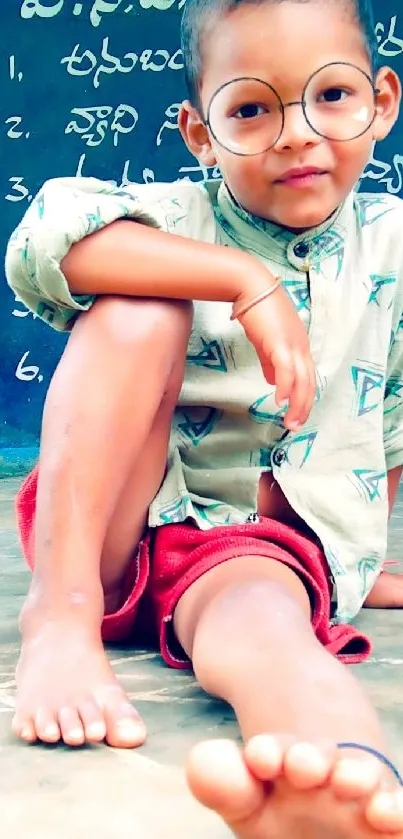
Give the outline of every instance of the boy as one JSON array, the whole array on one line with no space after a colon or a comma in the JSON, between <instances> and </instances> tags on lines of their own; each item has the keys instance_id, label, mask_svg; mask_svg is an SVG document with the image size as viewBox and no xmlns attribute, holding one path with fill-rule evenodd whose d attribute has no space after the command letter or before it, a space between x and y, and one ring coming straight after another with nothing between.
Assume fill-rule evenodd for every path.
<instances>
[{"instance_id":1,"label":"boy","mask_svg":"<svg viewBox=\"0 0 403 839\"><path fill-rule=\"evenodd\" d=\"M368 653L368 640L344 624L356 615L379 574L385 557L388 499L393 503L403 462L402 365L403 257L401 201L385 196L356 196L353 191L374 142L386 136L397 118L400 96L399 80L390 68L374 69L373 33L364 8L353 0L280 1L188 0L182 30L190 98L180 114L180 130L190 150L207 166L219 163L224 183L202 189L193 184L134 186L122 191L90 179L49 181L15 233L7 254L8 280L24 301L59 330L75 326L50 387L44 413L39 470L26 481L17 503L24 551L35 572L21 619L22 640L14 731L26 741L106 742L123 748L142 744L146 729L118 685L102 650L101 627L104 640L128 637L143 620L155 620L165 661L179 668L191 663L201 685L233 706L246 744L242 754L229 742L199 745L188 762L188 780L198 800L218 811L240 839L403 836L403 801L395 783L399 775L381 754L385 746L377 717L351 674L330 653L355 662Z\"/></svg>"}]
</instances>

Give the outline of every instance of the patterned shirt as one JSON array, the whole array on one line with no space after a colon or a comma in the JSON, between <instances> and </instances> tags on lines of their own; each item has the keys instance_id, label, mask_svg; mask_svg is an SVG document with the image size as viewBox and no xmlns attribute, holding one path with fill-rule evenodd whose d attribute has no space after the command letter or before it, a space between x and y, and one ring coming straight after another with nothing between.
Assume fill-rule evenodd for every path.
<instances>
[{"instance_id":1,"label":"patterned shirt","mask_svg":"<svg viewBox=\"0 0 403 839\"><path fill-rule=\"evenodd\" d=\"M255 351L238 322L230 322L231 303L197 302L188 351L185 377L172 427L167 475L148 513L151 527L192 518L201 529L246 521L256 511L259 477L270 470L294 510L316 534L324 549L335 586L337 623L350 620L357 614L385 559L388 515L387 470L403 464L403 201L389 195L351 194L335 215L319 227L298 236L246 212L234 201L223 183L196 184L189 182L127 186L124 190L94 179L54 179L45 184L11 238L6 257L7 280L26 305L57 330L69 330L79 312L91 307L94 297L71 295L59 264L73 243L118 218L128 217L189 238L238 247L253 254L281 279L309 332L311 350L317 369L317 394L308 422L297 432L285 431L282 411L275 406L274 389L265 382Z\"/></svg>"}]
</instances>

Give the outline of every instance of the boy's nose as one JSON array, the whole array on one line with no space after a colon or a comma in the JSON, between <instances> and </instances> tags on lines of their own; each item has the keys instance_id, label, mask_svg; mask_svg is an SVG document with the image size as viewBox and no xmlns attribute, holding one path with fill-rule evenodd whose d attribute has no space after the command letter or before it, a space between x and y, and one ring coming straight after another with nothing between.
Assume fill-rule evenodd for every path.
<instances>
[{"instance_id":1,"label":"boy's nose","mask_svg":"<svg viewBox=\"0 0 403 839\"><path fill-rule=\"evenodd\" d=\"M275 146L277 150L288 149L309 145L316 145L320 143L323 138L313 130L307 121L301 102L291 102L284 105L284 123L283 130Z\"/></svg>"}]
</instances>

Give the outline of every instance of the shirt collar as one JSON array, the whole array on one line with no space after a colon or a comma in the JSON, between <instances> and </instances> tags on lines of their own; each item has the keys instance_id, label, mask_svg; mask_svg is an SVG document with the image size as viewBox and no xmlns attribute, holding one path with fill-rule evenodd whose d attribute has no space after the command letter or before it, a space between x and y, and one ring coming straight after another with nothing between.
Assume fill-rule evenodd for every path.
<instances>
[{"instance_id":1,"label":"shirt collar","mask_svg":"<svg viewBox=\"0 0 403 839\"><path fill-rule=\"evenodd\" d=\"M290 265L298 271L306 271L308 259L310 265L318 267L323 260L344 252L345 242L354 212L354 192L350 194L331 216L318 226L300 234L296 234L272 222L250 213L243 209L232 196L224 182L213 183L207 185L217 221L227 234L234 239L234 244L240 245L251 251L280 265Z\"/></svg>"}]
</instances>

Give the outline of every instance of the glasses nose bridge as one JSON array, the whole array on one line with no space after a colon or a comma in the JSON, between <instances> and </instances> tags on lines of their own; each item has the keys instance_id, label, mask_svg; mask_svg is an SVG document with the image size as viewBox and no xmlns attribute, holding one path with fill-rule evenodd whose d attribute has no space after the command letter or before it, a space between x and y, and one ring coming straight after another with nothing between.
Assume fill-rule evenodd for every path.
<instances>
[{"instance_id":1,"label":"glasses nose bridge","mask_svg":"<svg viewBox=\"0 0 403 839\"><path fill-rule=\"evenodd\" d=\"M287 133L287 128L286 121L285 117L287 108L288 109L296 106L300 106L302 113L303 122L305 127L305 133L309 133L310 135L317 136L308 119L306 113L306 101L304 97L299 100L294 100L285 103L281 102L282 109L283 115L283 128L279 140L280 142Z\"/></svg>"},{"instance_id":2,"label":"glasses nose bridge","mask_svg":"<svg viewBox=\"0 0 403 839\"><path fill-rule=\"evenodd\" d=\"M303 108L304 104L304 100L302 99L300 100L294 100L287 103L282 103L282 106L283 110L284 110L291 107L301 105Z\"/></svg>"}]
</instances>

